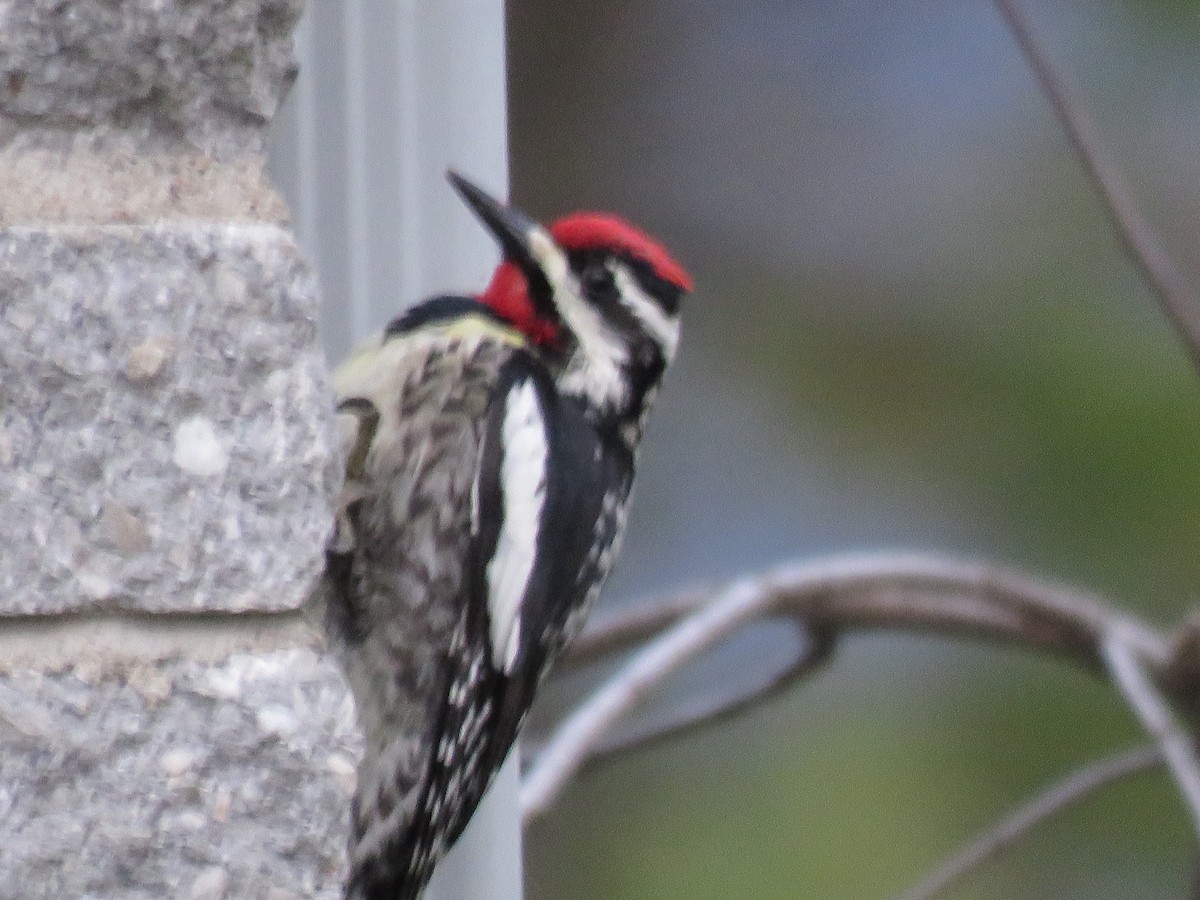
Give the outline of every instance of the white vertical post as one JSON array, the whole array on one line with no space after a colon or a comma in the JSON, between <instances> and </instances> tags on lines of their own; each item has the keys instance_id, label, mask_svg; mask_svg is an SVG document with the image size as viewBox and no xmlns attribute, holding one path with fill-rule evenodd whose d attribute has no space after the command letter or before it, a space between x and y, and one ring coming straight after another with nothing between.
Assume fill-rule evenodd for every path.
<instances>
[{"instance_id":1,"label":"white vertical post","mask_svg":"<svg viewBox=\"0 0 1200 900\"><path fill-rule=\"evenodd\" d=\"M505 763L492 787L484 798L462 837L435 872L426 900L520 900L523 890L521 859L522 849L519 807L519 774L518 755L515 751Z\"/></svg>"},{"instance_id":2,"label":"white vertical post","mask_svg":"<svg viewBox=\"0 0 1200 900\"><path fill-rule=\"evenodd\" d=\"M343 358L351 345L384 325L405 306L434 293L473 291L482 288L499 257L494 243L445 182L445 170L452 167L498 196L507 192L504 0L343 0L342 4L311 0L300 33L301 73L277 134L272 164L296 217L296 229L320 277L325 304L323 328L331 361ZM436 871L427 900L520 900L522 893L518 771L513 754L461 840Z\"/></svg>"}]
</instances>

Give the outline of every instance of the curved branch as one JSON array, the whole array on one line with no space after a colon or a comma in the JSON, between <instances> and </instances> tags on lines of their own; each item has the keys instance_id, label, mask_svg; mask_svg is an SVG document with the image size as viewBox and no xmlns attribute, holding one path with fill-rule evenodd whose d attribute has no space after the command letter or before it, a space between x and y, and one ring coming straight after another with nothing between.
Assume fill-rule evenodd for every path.
<instances>
[{"instance_id":1,"label":"curved branch","mask_svg":"<svg viewBox=\"0 0 1200 900\"><path fill-rule=\"evenodd\" d=\"M1129 624L1129 638L1157 676L1171 654L1165 640L1151 629L1125 616L1097 598L994 565L919 553L848 554L786 565L751 580L761 595L762 617L793 616L803 620L810 629L852 630L893 629L957 634L1057 651L1099 671L1103 666L1100 647L1108 628L1118 623ZM621 610L594 619L568 650L563 661L567 665L588 663L626 649L656 635L714 602L718 591L696 588L636 602Z\"/></svg>"},{"instance_id":2,"label":"curved branch","mask_svg":"<svg viewBox=\"0 0 1200 900\"><path fill-rule=\"evenodd\" d=\"M1055 783L1021 806L985 833L973 839L918 884L894 900L929 900L943 893L972 871L1004 851L1042 821L1072 806L1100 788L1163 763L1163 753L1156 745L1146 745L1111 756L1072 773L1064 779Z\"/></svg>"},{"instance_id":3,"label":"curved branch","mask_svg":"<svg viewBox=\"0 0 1200 900\"><path fill-rule=\"evenodd\" d=\"M628 602L616 610L599 612L590 619L584 630L572 643L557 664L558 669L581 667L633 649L710 601L717 591L716 587L710 585L687 588L672 593Z\"/></svg>"},{"instance_id":4,"label":"curved branch","mask_svg":"<svg viewBox=\"0 0 1200 900\"><path fill-rule=\"evenodd\" d=\"M1197 760L1194 745L1194 738L1178 727L1164 698L1151 682L1136 655L1125 641L1119 629L1115 629L1102 646L1111 677L1147 731L1157 743L1168 768L1188 808L1195 829L1200 835L1200 764Z\"/></svg>"},{"instance_id":5,"label":"curved branch","mask_svg":"<svg viewBox=\"0 0 1200 900\"><path fill-rule=\"evenodd\" d=\"M686 663L757 619L791 615L831 640L850 630L890 628L988 639L1060 654L1098 672L1105 670L1104 643L1114 633L1156 680L1164 680L1171 661L1167 641L1149 628L1093 598L996 567L920 554L848 556L784 566L761 577L742 579L714 597L681 594L618 621L600 622L590 633L603 635L601 640L580 638L584 653L618 645L653 624L667 629L643 648L559 726L529 771L522 788L522 811L527 820L545 810L615 722L640 704L659 683Z\"/></svg>"},{"instance_id":6,"label":"curved branch","mask_svg":"<svg viewBox=\"0 0 1200 900\"><path fill-rule=\"evenodd\" d=\"M787 665L766 674L754 684L698 698L680 706L659 718L637 723L622 731L612 734L590 748L584 764L588 766L627 752L643 749L660 741L679 736L703 727L724 721L751 707L781 694L827 662L833 653L834 642L823 635L808 635L806 630L805 644Z\"/></svg>"},{"instance_id":7,"label":"curved branch","mask_svg":"<svg viewBox=\"0 0 1200 900\"><path fill-rule=\"evenodd\" d=\"M545 811L562 788L583 763L592 747L599 743L612 724L643 701L665 677L751 620L757 612L755 600L762 596L751 580L736 583L712 603L679 622L638 653L560 725L523 780L521 791L522 819L526 822Z\"/></svg>"}]
</instances>

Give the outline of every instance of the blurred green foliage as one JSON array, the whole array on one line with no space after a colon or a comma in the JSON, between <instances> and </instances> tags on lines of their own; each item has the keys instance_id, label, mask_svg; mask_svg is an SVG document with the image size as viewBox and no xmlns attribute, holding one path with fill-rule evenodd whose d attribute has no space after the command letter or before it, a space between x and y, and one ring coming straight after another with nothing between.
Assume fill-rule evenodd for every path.
<instances>
[{"instance_id":1,"label":"blurred green foliage","mask_svg":"<svg viewBox=\"0 0 1200 900\"><path fill-rule=\"evenodd\" d=\"M853 3L617 3L576 7L529 0L510 5L513 172L517 195L539 213L613 196L634 219L685 237L677 248L702 287L686 323L686 353L770 418L773 432L802 434L840 465L846 480L869 484L964 527L950 551L1002 561L1109 597L1167 626L1187 613L1200 579L1200 381L1129 264L989 5ZM1142 739L1131 717L1103 681L1060 662L1006 649L911 637L877 636L851 639L831 667L785 697L721 727L627 756L584 774L528 836L530 898L885 898L915 883L963 840L1072 768ZM1098 7L1063 2L1029 6L1092 103L1149 213L1200 284L1194 147L1198 146L1200 1L1136 0ZM1154 772L1110 788L1037 831L950 896L961 898L1179 898L1190 882L1196 841L1168 779ZM761 130L745 131L745 110L762 116ZM899 528L894 545L921 543ZM707 415L702 396L690 415Z\"/></svg>"},{"instance_id":2,"label":"blurred green foliage","mask_svg":"<svg viewBox=\"0 0 1200 900\"><path fill-rule=\"evenodd\" d=\"M952 505L971 508L996 523L1002 534L991 551L1040 571L1085 578L1087 585L1132 598L1145 609L1173 620L1200 577L1200 556L1195 547L1200 519L1200 383L1166 326L1141 327L1113 314L1113 298L1079 272L1078 277L991 284L968 301L972 310L989 310L984 326L872 317L869 303L846 302L837 316L817 313L795 323L795 291L787 285L742 279L723 285L727 297L737 285L754 285L738 298L739 326L722 335L737 342L731 354L712 357L750 362L781 412L803 422L819 421L828 440L885 481L890 477L916 481ZM927 294L918 301L945 310L954 298ZM826 299L844 294L845 283L824 285Z\"/></svg>"}]
</instances>

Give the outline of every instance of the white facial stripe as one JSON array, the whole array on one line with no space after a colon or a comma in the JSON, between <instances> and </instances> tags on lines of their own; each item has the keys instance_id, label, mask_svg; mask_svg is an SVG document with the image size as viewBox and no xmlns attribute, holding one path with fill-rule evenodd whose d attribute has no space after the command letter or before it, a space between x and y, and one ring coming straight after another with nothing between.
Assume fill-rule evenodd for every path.
<instances>
[{"instance_id":1,"label":"white facial stripe","mask_svg":"<svg viewBox=\"0 0 1200 900\"><path fill-rule=\"evenodd\" d=\"M584 299L576 278L570 267L567 256L546 231L538 229L530 237L531 253L546 275L552 289L555 306L569 329L576 337L588 356L623 364L627 358L625 347L610 330L596 309Z\"/></svg>"},{"instance_id":2,"label":"white facial stripe","mask_svg":"<svg viewBox=\"0 0 1200 900\"><path fill-rule=\"evenodd\" d=\"M585 300L566 255L547 232L539 228L529 235L530 252L549 280L556 309L567 328L575 337L579 345L559 383L566 393L587 396L602 406L620 403L626 388L621 368L628 362L628 348L608 326L595 308Z\"/></svg>"},{"instance_id":3,"label":"white facial stripe","mask_svg":"<svg viewBox=\"0 0 1200 900\"><path fill-rule=\"evenodd\" d=\"M665 359L669 362L673 357L679 341L680 330L678 318L669 316L655 300L651 298L624 264L617 262L610 265L618 290L618 295L621 302L639 321L644 329L661 347Z\"/></svg>"},{"instance_id":4,"label":"white facial stripe","mask_svg":"<svg viewBox=\"0 0 1200 900\"><path fill-rule=\"evenodd\" d=\"M569 261L566 255L547 231L539 226L534 228L528 235L529 251L534 260L545 274L553 290L565 286L572 280Z\"/></svg>"},{"instance_id":5,"label":"white facial stripe","mask_svg":"<svg viewBox=\"0 0 1200 900\"><path fill-rule=\"evenodd\" d=\"M488 593L487 599L494 667L508 674L514 665L520 642L521 607L535 563L538 531L545 499L548 446L539 400L532 381L524 381L513 387L506 398L504 418L501 428L502 450L500 480L502 499L502 523L495 550L486 570Z\"/></svg>"}]
</instances>

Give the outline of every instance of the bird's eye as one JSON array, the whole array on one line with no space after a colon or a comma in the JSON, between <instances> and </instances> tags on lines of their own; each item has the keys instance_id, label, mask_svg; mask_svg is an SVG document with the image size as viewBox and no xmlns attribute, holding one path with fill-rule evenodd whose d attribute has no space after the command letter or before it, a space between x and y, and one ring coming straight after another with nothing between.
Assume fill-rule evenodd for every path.
<instances>
[{"instance_id":1,"label":"bird's eye","mask_svg":"<svg viewBox=\"0 0 1200 900\"><path fill-rule=\"evenodd\" d=\"M616 289L613 273L608 266L601 262L596 262L586 266L581 273L580 277L582 286L588 295L595 297L614 294Z\"/></svg>"}]
</instances>

